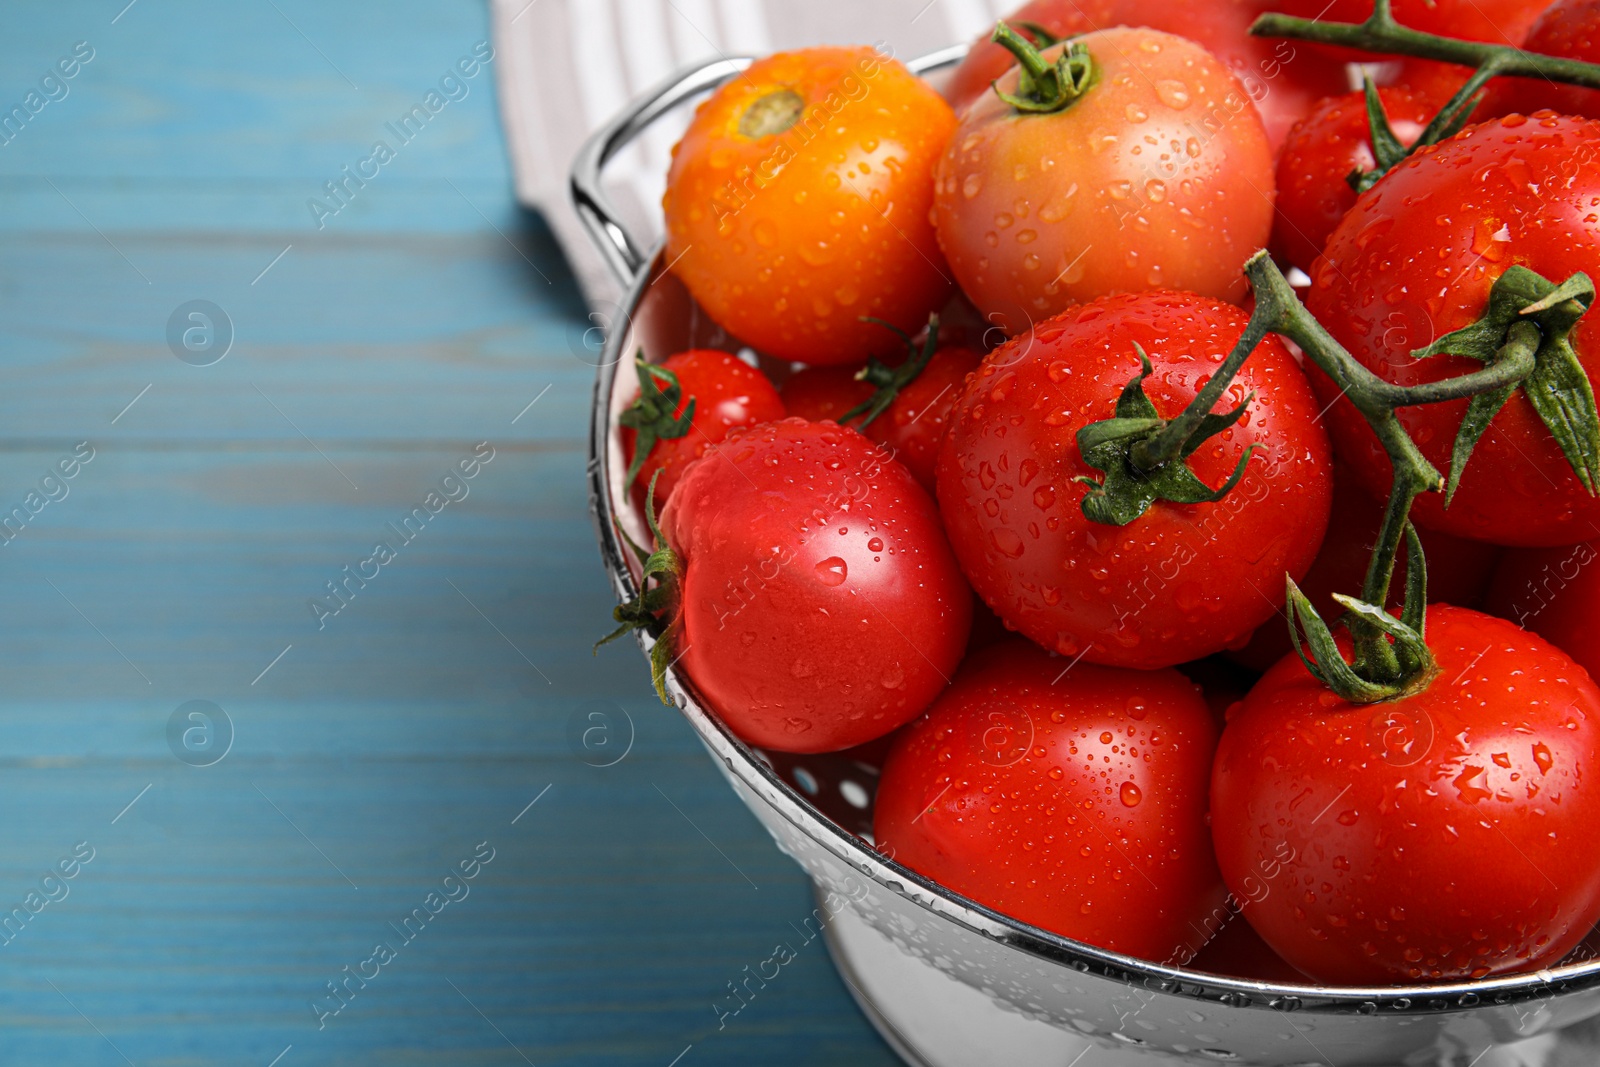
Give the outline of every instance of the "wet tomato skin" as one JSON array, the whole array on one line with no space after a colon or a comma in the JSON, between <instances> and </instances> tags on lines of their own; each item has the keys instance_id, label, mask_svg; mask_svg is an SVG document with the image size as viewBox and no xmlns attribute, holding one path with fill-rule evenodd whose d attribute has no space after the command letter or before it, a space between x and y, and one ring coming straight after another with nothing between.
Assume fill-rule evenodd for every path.
<instances>
[{"instance_id":1,"label":"wet tomato skin","mask_svg":"<svg viewBox=\"0 0 1600 1067\"><path fill-rule=\"evenodd\" d=\"M1058 38L1121 25L1142 26L1188 38L1221 59L1237 77L1262 120L1271 144L1279 145L1290 128L1319 98L1343 92L1348 86L1342 63L1303 47L1301 43L1250 36L1247 28L1263 12L1277 9L1272 0L1215 0L1206 5L1204 17L1196 17L1193 8L1160 0L1033 0L1006 18L1013 26L1025 21L1043 26ZM990 85L1016 63L1012 55L984 34L954 74L945 93L958 112L992 89Z\"/></svg>"},{"instance_id":2,"label":"wet tomato skin","mask_svg":"<svg viewBox=\"0 0 1600 1067\"><path fill-rule=\"evenodd\" d=\"M1138 672L1080 664L1073 667L1014 637L975 654L929 712L898 735L885 766L875 802L874 835L880 850L928 879L1003 913L1053 932L1146 959L1180 965L1189 960L1226 913L1205 819L1207 782L1217 729L1196 687L1173 670Z\"/></svg>"},{"instance_id":3,"label":"wet tomato skin","mask_svg":"<svg viewBox=\"0 0 1600 1067\"><path fill-rule=\"evenodd\" d=\"M1600 675L1600 568L1593 565L1600 554L1600 540L1573 545L1539 549L1510 549L1505 552L1492 577L1486 607L1488 611L1536 633L1569 654L1593 676Z\"/></svg>"},{"instance_id":4,"label":"wet tomato skin","mask_svg":"<svg viewBox=\"0 0 1600 1067\"><path fill-rule=\"evenodd\" d=\"M1545 113L1530 117L1512 116L1474 126L1405 160L1363 196L1334 232L1314 271L1306 306L1357 359L1384 379L1407 387L1467 373L1483 365L1464 356L1412 357L1412 351L1479 319L1495 280L1512 265L1523 265L1558 284L1577 271L1600 276L1600 227L1591 222L1600 203L1600 122ZM1600 500L1588 495L1551 434L1519 390L1495 418L1474 452L1448 510L1440 493L1423 494L1412 509L1414 521L1445 533L1506 545L1564 545L1592 538L1600 527ZM1387 456L1364 419L1323 373L1313 370L1310 377L1325 401L1338 452L1375 495L1387 497L1391 474ZM1426 456L1440 471L1448 471L1452 443L1468 404L1464 401L1402 408L1396 414ZM1595 323L1585 318L1571 332L1572 343L1591 380L1600 372Z\"/></svg>"},{"instance_id":5,"label":"wet tomato skin","mask_svg":"<svg viewBox=\"0 0 1600 1067\"><path fill-rule=\"evenodd\" d=\"M1217 752L1211 790L1212 827L1220 869L1253 928L1290 964L1326 984L1373 985L1473 978L1551 965L1580 941L1600 917L1600 842L1593 833L1600 806L1593 770L1600 757L1600 692L1583 669L1549 643L1503 620L1466 609L1436 604L1428 609L1427 640L1439 662L1439 676L1422 694L1372 705L1348 705L1315 680L1294 654L1277 663L1231 713Z\"/></svg>"},{"instance_id":6,"label":"wet tomato skin","mask_svg":"<svg viewBox=\"0 0 1600 1067\"><path fill-rule=\"evenodd\" d=\"M962 657L970 627L971 595L949 550L933 501L902 466L853 429L791 418L735 432L688 469L661 517L662 532L682 560L680 663L709 705L735 734L752 744L788 752L835 752L882 736L920 713L945 685Z\"/></svg>"},{"instance_id":7,"label":"wet tomato skin","mask_svg":"<svg viewBox=\"0 0 1600 1067\"><path fill-rule=\"evenodd\" d=\"M962 289L991 322L1012 336L1074 304L1112 293L1174 287L1237 302L1247 294L1242 263L1267 242L1271 227L1274 177L1270 144L1238 81L1224 64L1190 41L1153 30L1116 28L1075 39L1088 48L1099 72L1097 81L1064 110L1049 115L1021 114L994 94L981 97L966 111L936 170L935 216L939 243ZM999 83L1014 92L1020 71L1013 69ZM1065 44L1043 52L1051 60Z\"/></svg>"},{"instance_id":8,"label":"wet tomato skin","mask_svg":"<svg viewBox=\"0 0 1600 1067\"><path fill-rule=\"evenodd\" d=\"M1187 662L1242 642L1285 602L1285 573L1301 577L1318 551L1328 519L1332 487L1330 445L1316 418L1318 404L1303 373L1277 337L1268 335L1226 393L1219 409L1235 406L1252 390L1257 394L1245 418L1192 454L1189 467L1208 486L1222 485L1251 444L1262 445L1239 485L1218 504L1183 505L1160 502L1125 527L1091 523L1080 510L1087 487L1073 479L1101 475L1083 461L1075 435L1087 424L1112 417L1117 396L1140 369L1134 345L1142 345L1155 368L1145 390L1161 417L1173 418L1189 404L1244 330L1248 318L1236 307L1188 293L1150 292L1108 297L1063 314L991 353L969 380L938 461L938 498L952 546L974 588L1008 626L1061 655L1118 666L1152 668Z\"/></svg>"},{"instance_id":9,"label":"wet tomato skin","mask_svg":"<svg viewBox=\"0 0 1600 1067\"><path fill-rule=\"evenodd\" d=\"M786 413L780 395L765 375L727 352L708 349L697 349L672 355L661 364L676 375L682 394L672 416L680 417L692 397L697 407L688 433L679 438L658 439L650 455L641 466L634 483L635 494L641 503L656 471L662 472L654 493L658 508L670 495L686 468L709 448L723 440L732 429L784 418ZM624 426L620 430L626 463L634 460L636 432Z\"/></svg>"},{"instance_id":10,"label":"wet tomato skin","mask_svg":"<svg viewBox=\"0 0 1600 1067\"><path fill-rule=\"evenodd\" d=\"M870 355L894 355L898 342L889 332L860 318L873 315L912 333L944 302L951 288L929 220L932 169L956 121L938 93L897 63L867 48L817 48L768 56L728 82L701 105L683 139L675 147L664 200L667 262L714 320L767 355L816 365L860 364Z\"/></svg>"},{"instance_id":11,"label":"wet tomato skin","mask_svg":"<svg viewBox=\"0 0 1600 1067\"><path fill-rule=\"evenodd\" d=\"M1355 169L1368 170L1375 166L1363 93L1357 92L1324 99L1292 129L1279 152L1276 175L1278 195L1271 248L1275 255L1308 272L1332 232L1356 202L1357 195L1345 178ZM1404 88L1383 88L1379 93L1392 128L1405 145L1413 143L1438 109Z\"/></svg>"}]
</instances>

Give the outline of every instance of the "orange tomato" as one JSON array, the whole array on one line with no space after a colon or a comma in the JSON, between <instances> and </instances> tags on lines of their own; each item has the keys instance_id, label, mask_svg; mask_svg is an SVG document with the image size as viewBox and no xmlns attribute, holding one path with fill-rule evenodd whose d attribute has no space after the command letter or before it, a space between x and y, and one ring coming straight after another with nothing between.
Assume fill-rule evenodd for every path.
<instances>
[{"instance_id":1,"label":"orange tomato","mask_svg":"<svg viewBox=\"0 0 1600 1067\"><path fill-rule=\"evenodd\" d=\"M668 260L695 298L717 322L756 348L776 357L812 364L860 364L871 355L896 355L900 344L890 332L861 319L871 315L914 333L945 300L953 286L931 226L932 170L954 127L955 115L939 95L900 64L868 48L818 48L779 54L756 62L702 104L674 153L664 202Z\"/></svg>"},{"instance_id":2,"label":"orange tomato","mask_svg":"<svg viewBox=\"0 0 1600 1067\"><path fill-rule=\"evenodd\" d=\"M1273 219L1273 156L1259 116L1228 66L1189 40L1150 29L1117 28L1083 35L1070 44L1087 48L1094 70L1081 94L1059 111L1024 114L993 92L981 97L966 110L937 171L936 222L940 244L963 290L990 322L1015 335L1071 306L1114 293L1167 287L1238 303L1246 294L1243 262L1267 242ZM1010 94L1018 93L1021 68L1013 67L997 84ZM1043 51L1043 60L1054 64L1065 44Z\"/></svg>"}]
</instances>

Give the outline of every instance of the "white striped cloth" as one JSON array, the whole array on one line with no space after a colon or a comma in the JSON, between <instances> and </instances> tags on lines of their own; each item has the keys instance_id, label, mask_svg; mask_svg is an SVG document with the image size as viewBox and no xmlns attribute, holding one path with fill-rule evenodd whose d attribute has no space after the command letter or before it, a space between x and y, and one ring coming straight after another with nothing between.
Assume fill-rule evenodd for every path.
<instances>
[{"instance_id":1,"label":"white striped cloth","mask_svg":"<svg viewBox=\"0 0 1600 1067\"><path fill-rule=\"evenodd\" d=\"M520 202L542 211L551 223L591 300L614 299L618 290L580 229L566 198L567 168L585 136L623 108L629 99L688 64L723 55L759 55L813 44L887 44L900 59L915 57L956 42L974 39L1022 0L493 0L492 16L500 106ZM682 131L688 109L674 121L663 121L612 165L610 189L621 213L647 239L659 233L660 203L671 147Z\"/></svg>"}]
</instances>

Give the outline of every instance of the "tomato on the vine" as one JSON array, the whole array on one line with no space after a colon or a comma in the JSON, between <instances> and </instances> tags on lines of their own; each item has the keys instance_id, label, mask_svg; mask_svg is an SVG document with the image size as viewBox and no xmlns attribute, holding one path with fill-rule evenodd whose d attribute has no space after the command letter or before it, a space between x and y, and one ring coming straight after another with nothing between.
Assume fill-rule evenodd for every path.
<instances>
[{"instance_id":1,"label":"tomato on the vine","mask_svg":"<svg viewBox=\"0 0 1600 1067\"><path fill-rule=\"evenodd\" d=\"M630 486L642 502L644 491L659 470L661 476L656 487L656 502L663 502L670 496L686 467L727 436L732 429L785 418L785 409L780 396L767 377L733 355L719 350L697 349L673 355L658 365L638 362L641 386L629 407L618 418ZM695 405L691 416L685 419L689 404Z\"/></svg>"},{"instance_id":2,"label":"tomato on the vine","mask_svg":"<svg viewBox=\"0 0 1600 1067\"><path fill-rule=\"evenodd\" d=\"M1600 0L1558 0L1538 15L1521 46L1528 51L1593 63L1600 62ZM1490 115L1528 114L1541 109L1550 109L1566 114L1600 117L1600 90L1555 83L1545 79L1502 77L1491 83L1482 107Z\"/></svg>"},{"instance_id":3,"label":"tomato on the vine","mask_svg":"<svg viewBox=\"0 0 1600 1067\"><path fill-rule=\"evenodd\" d=\"M1600 568L1592 565L1600 553L1600 541L1586 541L1575 545L1538 549L1508 549L1492 575L1486 609L1542 636L1568 654L1594 676L1600 674Z\"/></svg>"},{"instance_id":4,"label":"tomato on the vine","mask_svg":"<svg viewBox=\"0 0 1600 1067\"><path fill-rule=\"evenodd\" d=\"M1333 230L1355 204L1358 196L1346 179L1355 170L1367 171L1375 166L1364 93L1356 92L1324 99L1291 130L1279 151L1276 174L1277 200L1271 248L1275 256L1309 271ZM1436 106L1404 88L1382 88L1378 91L1392 130L1404 145L1413 144L1437 111Z\"/></svg>"},{"instance_id":5,"label":"tomato on the vine","mask_svg":"<svg viewBox=\"0 0 1600 1067\"><path fill-rule=\"evenodd\" d=\"M1518 46L1540 10L1538 4L1522 0L1392 0L1391 11L1396 21L1405 27L1426 33L1466 40ZM1374 0L1273 0L1268 9L1324 22L1359 23L1369 18L1374 12ZM1374 61L1389 58L1339 46L1319 43L1311 47L1347 60ZM1453 67L1437 62L1436 66Z\"/></svg>"},{"instance_id":6,"label":"tomato on the vine","mask_svg":"<svg viewBox=\"0 0 1600 1067\"><path fill-rule=\"evenodd\" d=\"M1006 18L1023 32L1036 25L1058 39L1120 25L1141 26L1182 36L1195 42L1226 64L1237 78L1261 118L1272 145L1279 145L1294 122L1307 112L1316 100L1348 88L1342 63L1293 42L1253 36L1247 31L1258 15L1277 8L1273 0L1211 0L1200 18L1192 7L1166 0L1031 0ZM958 112L985 93L1017 61L986 34L972 48L946 88L946 96Z\"/></svg>"},{"instance_id":7,"label":"tomato on the vine","mask_svg":"<svg viewBox=\"0 0 1600 1067\"><path fill-rule=\"evenodd\" d=\"M1392 13L1400 25L1423 32L1457 39L1518 47L1539 10L1537 4L1521 0L1392 0ZM1459 90L1474 72L1468 67L1409 56L1394 57L1374 54L1330 44L1314 43L1307 47L1337 58L1369 62L1389 60L1378 72L1380 83L1407 90L1437 110ZM1373 0L1277 0L1271 6L1275 11L1326 22L1359 23L1373 15Z\"/></svg>"},{"instance_id":8,"label":"tomato on the vine","mask_svg":"<svg viewBox=\"0 0 1600 1067\"><path fill-rule=\"evenodd\" d=\"M1054 73L1025 79L1016 67L966 110L936 171L935 214L939 243L963 290L991 322L1013 335L1070 306L1105 294L1167 287L1238 301L1248 290L1241 269L1247 257L1266 243L1271 228L1274 179L1270 145L1243 89L1226 65L1189 40L1148 29L1117 28L1088 34L1033 56Z\"/></svg>"},{"instance_id":9,"label":"tomato on the vine","mask_svg":"<svg viewBox=\"0 0 1600 1067\"><path fill-rule=\"evenodd\" d=\"M727 330L769 355L812 364L858 364L872 354L895 352L894 338L861 318L871 315L913 332L945 301L951 287L929 219L933 168L956 122L951 109L935 91L899 63L867 48L817 48L769 56L729 81L701 105L674 153L665 196L666 258L698 302Z\"/></svg>"},{"instance_id":10,"label":"tomato on the vine","mask_svg":"<svg viewBox=\"0 0 1600 1067\"><path fill-rule=\"evenodd\" d=\"M1298 585L1324 620L1332 622L1345 612L1332 598L1334 594L1359 595L1380 530L1385 506L1355 484L1348 472L1336 471L1331 518L1319 554ZM1499 547L1431 530L1417 531L1425 551L1428 600L1477 609L1481 605L1500 552ZM1230 656L1234 661L1263 672L1292 650L1286 620L1275 616L1257 630L1246 647ZM1391 606L1401 603L1408 563L1403 552L1396 561L1390 588Z\"/></svg>"},{"instance_id":11,"label":"tomato on the vine","mask_svg":"<svg viewBox=\"0 0 1600 1067\"><path fill-rule=\"evenodd\" d=\"M1286 961L1324 983L1367 985L1465 979L1553 965L1600 920L1600 785L1592 771L1600 757L1600 692L1584 670L1551 644L1502 620L1466 609L1437 604L1427 610L1427 639L1439 670L1422 692L1374 704L1349 704L1326 689L1294 654L1283 659L1231 713L1218 748L1211 790L1212 827L1220 870L1251 924Z\"/></svg>"},{"instance_id":12,"label":"tomato on the vine","mask_svg":"<svg viewBox=\"0 0 1600 1067\"><path fill-rule=\"evenodd\" d=\"M1112 417L1118 398L1140 370L1139 345L1155 369L1143 385L1160 418L1174 418L1190 404L1244 331L1248 319L1236 307L1190 294L1160 291L1107 297L1053 319L991 353L969 381L940 455L937 494L951 543L975 589L1008 625L1049 649L1099 663L1148 669L1190 661L1242 642L1285 602L1285 572L1300 578L1315 557L1328 519L1332 485L1330 445L1317 420L1318 404L1304 375L1280 340L1269 334L1225 393L1225 410L1255 395L1239 421L1198 448L1187 460L1198 479L1211 489L1224 484L1253 446L1259 451L1244 466L1243 479L1219 503L1181 504L1159 501L1126 526L1092 523L1082 511L1088 488L1076 480L1099 475L1084 459L1076 436L1086 425Z\"/></svg>"},{"instance_id":13,"label":"tomato on the vine","mask_svg":"<svg viewBox=\"0 0 1600 1067\"><path fill-rule=\"evenodd\" d=\"M1404 160L1361 197L1329 239L1306 301L1308 309L1365 366L1391 383L1409 387L1460 375L1483 365L1461 354L1417 355L1434 342L1475 323L1486 313L1495 284L1514 267L1528 268L1557 286L1578 271L1600 278L1600 227L1593 224L1600 201L1600 122L1542 113L1531 118L1513 116L1475 126ZM1418 498L1413 513L1416 522L1444 532L1505 545L1554 545L1590 539L1600 530L1600 500L1589 493L1524 388L1518 388L1494 417L1471 454L1449 507L1436 492ZM1375 495L1388 496L1391 462L1364 418L1323 373L1313 372L1341 455ZM1453 445L1469 404L1462 401L1399 408L1397 417L1438 471L1450 472ZM1600 351L1591 339L1596 326L1585 316L1570 331L1571 345L1591 381L1600 370Z\"/></svg>"},{"instance_id":14,"label":"tomato on the vine","mask_svg":"<svg viewBox=\"0 0 1600 1067\"><path fill-rule=\"evenodd\" d=\"M1217 728L1195 686L1173 670L1141 672L1069 663L1016 638L973 654L944 696L897 738L879 780L873 830L878 848L901 864L971 899L1041 928L1112 950L1176 966L1186 964L1227 913L1205 819L1207 787Z\"/></svg>"},{"instance_id":15,"label":"tomato on the vine","mask_svg":"<svg viewBox=\"0 0 1600 1067\"><path fill-rule=\"evenodd\" d=\"M660 528L682 567L674 653L708 705L736 735L753 744L791 752L835 751L879 737L919 714L945 685L962 657L970 626L971 598L941 529L933 501L904 468L851 428L792 418L737 431L687 470L661 515Z\"/></svg>"}]
</instances>

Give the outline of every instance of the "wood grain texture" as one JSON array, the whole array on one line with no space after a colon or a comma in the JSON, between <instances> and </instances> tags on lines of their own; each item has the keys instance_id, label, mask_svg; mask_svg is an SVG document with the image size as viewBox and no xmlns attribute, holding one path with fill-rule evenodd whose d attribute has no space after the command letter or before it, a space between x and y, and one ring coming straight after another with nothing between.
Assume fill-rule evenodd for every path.
<instances>
[{"instance_id":1,"label":"wood grain texture","mask_svg":"<svg viewBox=\"0 0 1600 1067\"><path fill-rule=\"evenodd\" d=\"M305 0L16 2L0 40L0 103L10 104L79 39L93 43L96 58L0 152L0 515L21 504L59 459L87 440L96 454L0 551L0 913L21 902L79 841L96 856L0 950L0 1064L259 1065L332 1064L658 1064L759 1063L892 1063L815 944L720 1032L711 1003L811 909L807 883L729 792L681 719L655 704L638 652L624 645L589 654L611 604L586 509L583 444L592 369L581 360L582 307L547 230L515 209L486 72L320 231L304 204L487 33L483 7L468 0L325 5ZM362 558L481 441L496 457L321 628L306 602ZM310 1005L409 913L485 840L496 858L321 1029ZM234 348L211 367L182 363L167 347L167 317L191 299L214 301L235 325ZM214 767L184 765L168 746L167 721L181 702L212 700L232 718L234 746ZM588 701L605 701L634 744L615 767L587 766L569 725Z\"/></svg>"}]
</instances>

